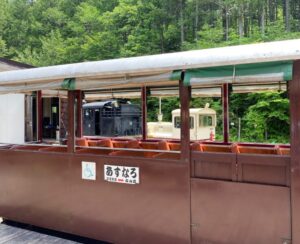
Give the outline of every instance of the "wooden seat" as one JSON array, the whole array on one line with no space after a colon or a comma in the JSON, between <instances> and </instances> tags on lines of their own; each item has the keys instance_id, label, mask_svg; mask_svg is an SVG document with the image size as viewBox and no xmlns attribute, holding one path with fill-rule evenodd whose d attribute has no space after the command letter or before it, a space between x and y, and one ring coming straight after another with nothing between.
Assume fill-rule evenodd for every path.
<instances>
[{"instance_id":1,"label":"wooden seat","mask_svg":"<svg viewBox=\"0 0 300 244\"><path fill-rule=\"evenodd\" d=\"M76 144L77 146L88 147L89 145L88 140L85 138L77 138L76 140Z\"/></svg>"},{"instance_id":2,"label":"wooden seat","mask_svg":"<svg viewBox=\"0 0 300 244\"><path fill-rule=\"evenodd\" d=\"M88 146L91 147L97 147L99 142L99 140L88 140Z\"/></svg>"},{"instance_id":3,"label":"wooden seat","mask_svg":"<svg viewBox=\"0 0 300 244\"><path fill-rule=\"evenodd\" d=\"M97 144L98 147L106 147L113 148L113 143L111 139L105 139L98 141Z\"/></svg>"},{"instance_id":4,"label":"wooden seat","mask_svg":"<svg viewBox=\"0 0 300 244\"><path fill-rule=\"evenodd\" d=\"M131 140L133 141L128 141L126 147L127 148L138 149L142 149L140 145L140 142L136 140Z\"/></svg>"},{"instance_id":5,"label":"wooden seat","mask_svg":"<svg viewBox=\"0 0 300 244\"><path fill-rule=\"evenodd\" d=\"M148 149L159 150L170 150L168 143L165 141L161 141L157 143L153 143L149 144L146 142L140 142L136 140L132 140L127 142L126 147L128 149L145 149L150 150ZM150 158L154 157L159 154L158 152L144 151L130 151L126 150L128 151L117 151L110 153L110 155L115 156L123 156L142 157L150 157Z\"/></svg>"},{"instance_id":6,"label":"wooden seat","mask_svg":"<svg viewBox=\"0 0 300 244\"><path fill-rule=\"evenodd\" d=\"M274 155L278 154L277 148L275 147L267 147L249 146L242 146L238 145L237 148L237 153L244 154L263 154Z\"/></svg>"},{"instance_id":7,"label":"wooden seat","mask_svg":"<svg viewBox=\"0 0 300 244\"><path fill-rule=\"evenodd\" d=\"M158 150L158 142L141 142L140 145L141 148L149 150Z\"/></svg>"},{"instance_id":8,"label":"wooden seat","mask_svg":"<svg viewBox=\"0 0 300 244\"><path fill-rule=\"evenodd\" d=\"M201 148L200 143L194 142L196 143L192 143L191 146L191 150L194 151L201 151Z\"/></svg>"},{"instance_id":9,"label":"wooden seat","mask_svg":"<svg viewBox=\"0 0 300 244\"><path fill-rule=\"evenodd\" d=\"M168 142L166 141L159 141L158 144L158 150L170 150L170 146Z\"/></svg>"},{"instance_id":10,"label":"wooden seat","mask_svg":"<svg viewBox=\"0 0 300 244\"><path fill-rule=\"evenodd\" d=\"M206 144L202 144L200 145L201 147L201 151L206 152L213 152L228 153L232 153L233 151L233 146L231 145L222 145Z\"/></svg>"},{"instance_id":11,"label":"wooden seat","mask_svg":"<svg viewBox=\"0 0 300 244\"><path fill-rule=\"evenodd\" d=\"M170 151L171 150L176 151L180 151L181 147L181 144L179 143L169 142Z\"/></svg>"},{"instance_id":12,"label":"wooden seat","mask_svg":"<svg viewBox=\"0 0 300 244\"><path fill-rule=\"evenodd\" d=\"M127 146L128 141L112 141L113 147L116 148L126 148Z\"/></svg>"},{"instance_id":13,"label":"wooden seat","mask_svg":"<svg viewBox=\"0 0 300 244\"><path fill-rule=\"evenodd\" d=\"M283 147L279 147L278 150L278 154L281 155L290 155L290 148Z\"/></svg>"}]
</instances>

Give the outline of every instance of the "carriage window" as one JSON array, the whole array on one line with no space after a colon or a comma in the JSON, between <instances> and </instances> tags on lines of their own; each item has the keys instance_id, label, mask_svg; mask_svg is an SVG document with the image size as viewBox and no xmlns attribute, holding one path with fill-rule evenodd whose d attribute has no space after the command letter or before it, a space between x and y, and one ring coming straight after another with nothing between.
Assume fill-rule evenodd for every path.
<instances>
[{"instance_id":1,"label":"carriage window","mask_svg":"<svg viewBox=\"0 0 300 244\"><path fill-rule=\"evenodd\" d=\"M190 110L191 116L193 113L197 121L196 121L198 129L191 133L190 132L190 136L191 140L204 140L223 141L223 115L222 110L221 87L219 86L217 87L202 87L204 88L196 87L192 87L192 93L191 108L194 108L196 110Z\"/></svg>"},{"instance_id":2,"label":"carriage window","mask_svg":"<svg viewBox=\"0 0 300 244\"><path fill-rule=\"evenodd\" d=\"M204 115L200 115L199 118L199 125L200 127L204 127L213 126L213 120L212 116Z\"/></svg>"},{"instance_id":3,"label":"carriage window","mask_svg":"<svg viewBox=\"0 0 300 244\"><path fill-rule=\"evenodd\" d=\"M268 143L277 144L275 143L284 144L289 143L290 139L290 124L289 103L289 99L287 91L287 87L285 83L275 84L248 86L237 85L233 86L229 101L230 125L230 140L233 142L245 142Z\"/></svg>"},{"instance_id":4,"label":"carriage window","mask_svg":"<svg viewBox=\"0 0 300 244\"><path fill-rule=\"evenodd\" d=\"M176 128L180 128L181 124L181 118L179 116L175 116L177 117L174 117L174 127ZM192 117L190 117L190 129L194 129L194 118Z\"/></svg>"}]
</instances>

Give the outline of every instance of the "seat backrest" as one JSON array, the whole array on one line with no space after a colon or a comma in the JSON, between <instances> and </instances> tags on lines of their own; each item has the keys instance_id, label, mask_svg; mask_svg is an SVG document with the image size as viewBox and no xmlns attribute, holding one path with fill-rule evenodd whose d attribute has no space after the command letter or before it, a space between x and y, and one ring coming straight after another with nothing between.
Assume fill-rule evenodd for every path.
<instances>
[{"instance_id":1,"label":"seat backrest","mask_svg":"<svg viewBox=\"0 0 300 244\"><path fill-rule=\"evenodd\" d=\"M168 145L169 143L170 150L176 151L180 151L181 147L181 144L179 143L169 142Z\"/></svg>"},{"instance_id":2,"label":"seat backrest","mask_svg":"<svg viewBox=\"0 0 300 244\"><path fill-rule=\"evenodd\" d=\"M205 144L201 144L202 151L207 152L214 152L227 153L231 153L232 151L232 146L230 145L221 145Z\"/></svg>"},{"instance_id":3,"label":"seat backrest","mask_svg":"<svg viewBox=\"0 0 300 244\"><path fill-rule=\"evenodd\" d=\"M194 142L196 143L192 143L191 146L191 150L194 151L201 151L201 148L200 143Z\"/></svg>"},{"instance_id":4,"label":"seat backrest","mask_svg":"<svg viewBox=\"0 0 300 244\"><path fill-rule=\"evenodd\" d=\"M170 147L168 142L164 141L159 141L158 144L158 149L161 150L170 150Z\"/></svg>"},{"instance_id":5,"label":"seat backrest","mask_svg":"<svg viewBox=\"0 0 300 244\"><path fill-rule=\"evenodd\" d=\"M281 148L281 146L278 150L278 154L283 155L290 155L290 148Z\"/></svg>"},{"instance_id":6,"label":"seat backrest","mask_svg":"<svg viewBox=\"0 0 300 244\"><path fill-rule=\"evenodd\" d=\"M158 150L158 142L140 142L140 147L144 149L153 150Z\"/></svg>"},{"instance_id":7,"label":"seat backrest","mask_svg":"<svg viewBox=\"0 0 300 244\"><path fill-rule=\"evenodd\" d=\"M243 153L252 154L269 154L274 155L278 154L277 149L278 148L272 147L261 147L237 146L237 152L243 154Z\"/></svg>"},{"instance_id":8,"label":"seat backrest","mask_svg":"<svg viewBox=\"0 0 300 244\"><path fill-rule=\"evenodd\" d=\"M98 141L97 144L98 147L106 147L113 148L113 144L111 139L105 139Z\"/></svg>"},{"instance_id":9,"label":"seat backrest","mask_svg":"<svg viewBox=\"0 0 300 244\"><path fill-rule=\"evenodd\" d=\"M89 146L88 141L87 139L83 138L77 138L76 140L76 144L77 146L88 147Z\"/></svg>"},{"instance_id":10,"label":"seat backrest","mask_svg":"<svg viewBox=\"0 0 300 244\"><path fill-rule=\"evenodd\" d=\"M88 140L88 146L93 147L97 147L98 146L98 142L100 141L96 140Z\"/></svg>"},{"instance_id":11,"label":"seat backrest","mask_svg":"<svg viewBox=\"0 0 300 244\"><path fill-rule=\"evenodd\" d=\"M126 148L127 146L128 141L112 141L114 149L115 148Z\"/></svg>"},{"instance_id":12,"label":"seat backrest","mask_svg":"<svg viewBox=\"0 0 300 244\"><path fill-rule=\"evenodd\" d=\"M139 141L135 140L131 140L133 141L128 141L126 148L137 149L141 149L141 147Z\"/></svg>"}]
</instances>

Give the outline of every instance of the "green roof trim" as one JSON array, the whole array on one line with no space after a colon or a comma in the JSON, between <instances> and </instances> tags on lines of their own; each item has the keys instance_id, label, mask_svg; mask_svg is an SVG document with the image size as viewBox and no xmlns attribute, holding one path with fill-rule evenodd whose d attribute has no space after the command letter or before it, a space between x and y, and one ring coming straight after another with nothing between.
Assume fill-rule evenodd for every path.
<instances>
[{"instance_id":1,"label":"green roof trim","mask_svg":"<svg viewBox=\"0 0 300 244\"><path fill-rule=\"evenodd\" d=\"M76 88L76 79L74 78L66 78L68 79L64 79L62 83L61 88L65 90L75 90Z\"/></svg>"},{"instance_id":2,"label":"green roof trim","mask_svg":"<svg viewBox=\"0 0 300 244\"><path fill-rule=\"evenodd\" d=\"M293 63L292 61L282 61L278 62L270 62L249 64L245 64L224 66L193 69L185 70L184 83L187 87L195 83L199 84L204 83L214 83L216 79L220 82L233 82L237 79L246 78L244 79L251 78L257 79L257 81L264 80L264 81L270 77L270 79L275 77L283 81L288 81L292 79ZM178 78L178 73L181 72L177 70L173 72L172 77Z\"/></svg>"},{"instance_id":3,"label":"green roof trim","mask_svg":"<svg viewBox=\"0 0 300 244\"><path fill-rule=\"evenodd\" d=\"M182 70L176 70L172 72L170 78L171 81L176 80L180 80L181 78Z\"/></svg>"}]
</instances>

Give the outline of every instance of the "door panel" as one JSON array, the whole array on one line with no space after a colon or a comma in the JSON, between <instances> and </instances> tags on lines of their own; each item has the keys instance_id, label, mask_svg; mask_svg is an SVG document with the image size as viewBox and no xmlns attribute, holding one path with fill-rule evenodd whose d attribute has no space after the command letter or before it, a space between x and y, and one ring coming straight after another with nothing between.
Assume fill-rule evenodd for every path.
<instances>
[{"instance_id":1,"label":"door panel","mask_svg":"<svg viewBox=\"0 0 300 244\"><path fill-rule=\"evenodd\" d=\"M264 244L268 243L277 244L282 244L286 240L290 240L291 236L290 201L290 189L287 187L252 184L200 179L192 179L191 184L192 238L192 243L201 243L210 244L214 243L247 244Z\"/></svg>"}]
</instances>

